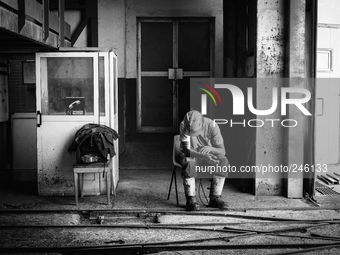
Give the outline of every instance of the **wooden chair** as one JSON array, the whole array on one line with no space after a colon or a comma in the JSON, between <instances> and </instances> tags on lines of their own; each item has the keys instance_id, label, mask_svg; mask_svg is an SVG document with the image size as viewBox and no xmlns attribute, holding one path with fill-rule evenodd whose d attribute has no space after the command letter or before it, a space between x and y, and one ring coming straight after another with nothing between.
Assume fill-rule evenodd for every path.
<instances>
[{"instance_id":1,"label":"wooden chair","mask_svg":"<svg viewBox=\"0 0 340 255\"><path fill-rule=\"evenodd\" d=\"M104 172L106 175L106 183L107 201L108 205L111 205L110 193L111 191L111 183L112 163L112 159L111 159L106 163L101 163L81 164L77 163L73 165L74 179L74 184L75 202L77 207L78 205L78 175L81 174L81 181L80 189L81 197L84 197L83 196L84 174L89 173L98 173L99 177L99 192L101 192L101 177Z\"/></svg>"},{"instance_id":2,"label":"wooden chair","mask_svg":"<svg viewBox=\"0 0 340 255\"><path fill-rule=\"evenodd\" d=\"M176 160L176 155L178 155L180 150L180 137L181 136L178 135L174 136L173 149L173 154L172 156L174 168L173 168L171 180L169 189L168 193L168 197L167 200L169 200L173 181L174 179L175 184L175 188L176 196L177 206L179 206L178 191L177 186L176 169L182 167Z\"/></svg>"}]
</instances>

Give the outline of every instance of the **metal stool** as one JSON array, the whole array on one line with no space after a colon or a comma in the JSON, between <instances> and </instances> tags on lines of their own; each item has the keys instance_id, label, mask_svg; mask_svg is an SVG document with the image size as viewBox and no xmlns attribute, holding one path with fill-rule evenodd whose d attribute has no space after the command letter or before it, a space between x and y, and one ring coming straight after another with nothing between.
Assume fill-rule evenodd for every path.
<instances>
[{"instance_id":1,"label":"metal stool","mask_svg":"<svg viewBox=\"0 0 340 255\"><path fill-rule=\"evenodd\" d=\"M83 197L83 190L84 174L87 173L98 173L99 175L99 191L101 191L101 174L106 173L106 177L107 201L108 205L111 205L110 193L111 187L111 177L112 165L112 161L111 159L106 163L102 163L82 164L78 164L78 163L73 165L74 179L74 184L75 202L77 207L78 205L78 174L82 174L80 190L81 194L81 197Z\"/></svg>"}]
</instances>

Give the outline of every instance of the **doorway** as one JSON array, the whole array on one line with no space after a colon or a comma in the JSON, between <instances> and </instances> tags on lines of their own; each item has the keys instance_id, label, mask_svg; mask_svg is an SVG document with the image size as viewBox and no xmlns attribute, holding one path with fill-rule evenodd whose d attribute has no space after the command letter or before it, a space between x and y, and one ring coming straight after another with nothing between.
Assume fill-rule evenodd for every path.
<instances>
[{"instance_id":1,"label":"doorway","mask_svg":"<svg viewBox=\"0 0 340 255\"><path fill-rule=\"evenodd\" d=\"M190 78L197 77L208 77L213 76L214 72L213 62L214 44L214 19L210 18L181 19L177 18L159 18L155 19L138 19L138 60L137 113L137 130L141 133L173 133L178 132L179 122L190 108Z\"/></svg>"}]
</instances>

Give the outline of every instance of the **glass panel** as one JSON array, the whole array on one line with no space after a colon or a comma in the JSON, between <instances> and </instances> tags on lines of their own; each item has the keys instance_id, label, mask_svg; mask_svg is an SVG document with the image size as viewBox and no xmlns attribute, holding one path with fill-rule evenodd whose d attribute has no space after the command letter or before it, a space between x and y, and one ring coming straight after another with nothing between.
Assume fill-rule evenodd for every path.
<instances>
[{"instance_id":1,"label":"glass panel","mask_svg":"<svg viewBox=\"0 0 340 255\"><path fill-rule=\"evenodd\" d=\"M141 71L166 71L173 66L173 22L141 22Z\"/></svg>"},{"instance_id":2,"label":"glass panel","mask_svg":"<svg viewBox=\"0 0 340 255\"><path fill-rule=\"evenodd\" d=\"M93 58L79 57L58 57L54 58L42 58L41 61L42 96L42 113L48 115L94 115L94 87Z\"/></svg>"},{"instance_id":3,"label":"glass panel","mask_svg":"<svg viewBox=\"0 0 340 255\"><path fill-rule=\"evenodd\" d=\"M142 95L142 126L172 126L173 118L173 99L172 92L173 82L166 77L142 77L142 87L141 91Z\"/></svg>"},{"instance_id":4,"label":"glass panel","mask_svg":"<svg viewBox=\"0 0 340 255\"><path fill-rule=\"evenodd\" d=\"M104 57L99 57L99 95L99 106L100 116L105 116L105 68Z\"/></svg>"},{"instance_id":5,"label":"glass panel","mask_svg":"<svg viewBox=\"0 0 340 255\"><path fill-rule=\"evenodd\" d=\"M178 53L179 61L178 66L186 71L210 71L210 22L179 22L178 27L178 47L179 55Z\"/></svg>"}]
</instances>

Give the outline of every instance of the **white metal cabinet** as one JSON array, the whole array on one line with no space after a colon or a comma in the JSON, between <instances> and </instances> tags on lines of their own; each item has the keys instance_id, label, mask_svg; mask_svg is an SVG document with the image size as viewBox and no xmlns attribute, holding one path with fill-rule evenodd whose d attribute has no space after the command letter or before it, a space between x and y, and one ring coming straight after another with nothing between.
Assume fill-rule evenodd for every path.
<instances>
[{"instance_id":1,"label":"white metal cabinet","mask_svg":"<svg viewBox=\"0 0 340 255\"><path fill-rule=\"evenodd\" d=\"M11 115L12 139L13 163L13 177L15 181L35 181L37 173L36 174L37 164L37 144L36 130L36 117L34 113L15 113Z\"/></svg>"}]
</instances>

